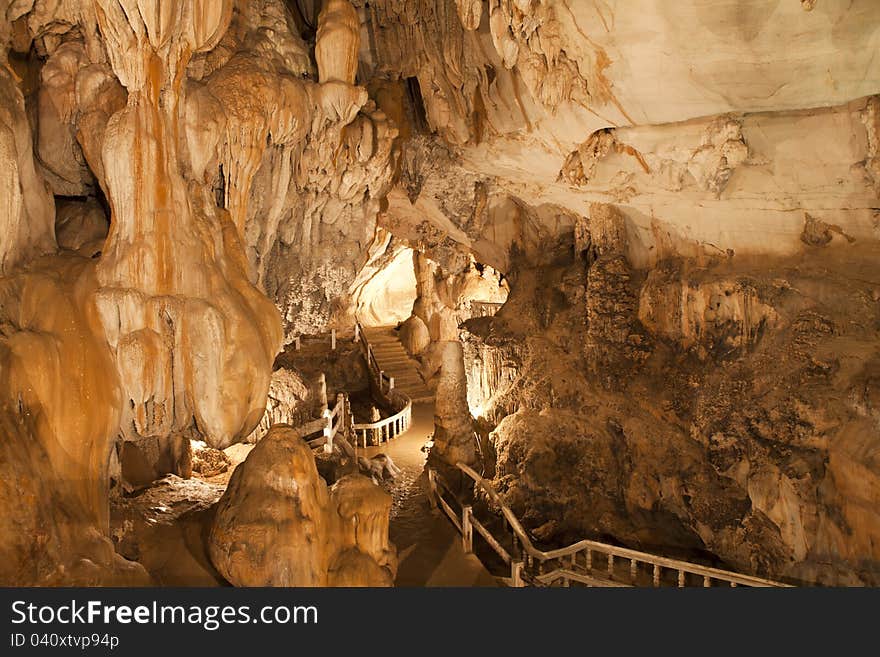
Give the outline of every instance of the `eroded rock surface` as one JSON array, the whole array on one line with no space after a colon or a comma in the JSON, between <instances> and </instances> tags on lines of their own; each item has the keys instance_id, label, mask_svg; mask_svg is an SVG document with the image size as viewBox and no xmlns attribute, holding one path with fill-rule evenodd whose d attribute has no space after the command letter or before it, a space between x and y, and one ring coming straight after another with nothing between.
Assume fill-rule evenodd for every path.
<instances>
[{"instance_id":1,"label":"eroded rock surface","mask_svg":"<svg viewBox=\"0 0 880 657\"><path fill-rule=\"evenodd\" d=\"M318 474L311 451L295 429L279 425L272 428L236 470L220 502L209 540L210 557L220 573L233 584L243 586L390 586L396 572L396 551L387 539L391 497L366 478L359 475L346 476L330 489Z\"/></svg>"},{"instance_id":2,"label":"eroded rock surface","mask_svg":"<svg viewBox=\"0 0 880 657\"><path fill-rule=\"evenodd\" d=\"M877 584L879 555L873 546L879 525L870 500L878 472L873 448L877 429L870 402L876 346L877 307L872 259L876 248L839 247L769 263L720 261L700 268L680 259L643 273L608 254L586 264L579 256L566 265L520 271L507 305L491 321L468 322L470 349L479 350L482 366L469 373L469 384L495 422L496 482L507 499L542 539L562 542L582 536L608 537L647 549L674 550L685 557L710 553L736 569L802 581ZM593 284L594 270L609 271L603 263L616 262L615 283ZM535 317L536 299L562 289L543 316Z\"/></svg>"},{"instance_id":3,"label":"eroded rock surface","mask_svg":"<svg viewBox=\"0 0 880 657\"><path fill-rule=\"evenodd\" d=\"M366 387L366 373L351 343L328 357L324 344L302 355L298 373L275 355L298 336L350 330L355 312L375 323L402 322L401 337L438 395L435 459L481 461L538 536L553 543L588 535L714 559L747 571L829 583L878 583L877 428L872 393L876 334L880 95L877 2L681 2L461 0L194 1L0 1L0 396L4 477L0 486L10 536L1 579L17 583L126 582L146 575L108 549L108 478L146 486L169 471L185 477L192 468L191 440L220 449L314 413L313 380L324 369L331 391ZM241 502L225 507L219 560L235 582L386 583L393 574L384 503L363 481L346 478L324 491L304 454L284 454L287 480L308 481L297 516L286 517L286 545L312 565L283 573L259 553L231 552L229 540L269 517ZM250 467L234 486L265 485L268 474ZM303 546L307 536L332 537L327 552ZM290 504L289 490L273 490L279 505ZM368 529L351 534L354 517Z\"/></svg>"}]
</instances>

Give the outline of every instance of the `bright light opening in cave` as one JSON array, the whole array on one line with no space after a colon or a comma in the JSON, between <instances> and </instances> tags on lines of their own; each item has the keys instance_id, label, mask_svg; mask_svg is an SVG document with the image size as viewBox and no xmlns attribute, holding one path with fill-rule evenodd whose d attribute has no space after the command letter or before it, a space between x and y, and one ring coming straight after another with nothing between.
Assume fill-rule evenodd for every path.
<instances>
[{"instance_id":1,"label":"bright light opening in cave","mask_svg":"<svg viewBox=\"0 0 880 657\"><path fill-rule=\"evenodd\" d=\"M417 297L416 280L414 270L414 253L412 249L404 247L399 249L384 266L378 268L356 293L356 305L358 317L364 326L383 326L396 325L407 320L412 313L414 303Z\"/></svg>"}]
</instances>

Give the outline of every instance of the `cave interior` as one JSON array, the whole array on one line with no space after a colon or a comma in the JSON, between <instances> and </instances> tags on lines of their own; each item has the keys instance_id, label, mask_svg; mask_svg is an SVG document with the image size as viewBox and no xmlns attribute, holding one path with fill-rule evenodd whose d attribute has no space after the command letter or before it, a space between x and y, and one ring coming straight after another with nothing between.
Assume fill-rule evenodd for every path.
<instances>
[{"instance_id":1,"label":"cave interior","mask_svg":"<svg viewBox=\"0 0 880 657\"><path fill-rule=\"evenodd\" d=\"M872 0L683 0L672 3L603 0L0 0L0 559L0 584L7 586L561 586L880 585L880 68L880 4Z\"/></svg>"}]
</instances>

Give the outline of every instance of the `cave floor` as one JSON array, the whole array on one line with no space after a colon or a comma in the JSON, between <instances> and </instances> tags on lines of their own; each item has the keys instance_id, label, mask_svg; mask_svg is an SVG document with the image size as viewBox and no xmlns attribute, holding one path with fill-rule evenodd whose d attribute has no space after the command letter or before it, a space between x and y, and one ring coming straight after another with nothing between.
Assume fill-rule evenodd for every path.
<instances>
[{"instance_id":1,"label":"cave floor","mask_svg":"<svg viewBox=\"0 0 880 657\"><path fill-rule=\"evenodd\" d=\"M159 586L221 586L228 585L212 566L206 552L205 541L216 503L224 491L234 467L243 461L252 446L239 445L230 449L233 466L227 472L207 480L195 478L186 480L170 475L140 493L114 501L112 514L117 550L126 557L140 561ZM460 537L450 522L429 504L424 473L426 453L421 450L433 431L433 403L424 403L413 406L413 424L409 431L386 444L358 451L368 456L384 453L402 470L397 479L383 483L393 499L389 536L399 550L399 567L395 585L402 587L500 586L500 582L487 571L477 557L462 550Z\"/></svg>"},{"instance_id":2,"label":"cave floor","mask_svg":"<svg viewBox=\"0 0 880 657\"><path fill-rule=\"evenodd\" d=\"M148 488L133 495L111 501L111 529L117 551L125 557L142 563L157 586L218 586L229 585L214 568L207 553L206 540L211 525L216 504L225 490L227 482L213 483L196 478L183 479L174 475L168 475Z\"/></svg>"},{"instance_id":3,"label":"cave floor","mask_svg":"<svg viewBox=\"0 0 880 657\"><path fill-rule=\"evenodd\" d=\"M399 567L395 584L400 587L500 586L500 582L487 571L477 557L462 550L460 537L450 522L438 511L432 509L428 500L424 470L426 455L422 448L434 430L434 410L431 402L413 406L413 424L409 431L386 444L368 448L362 452L369 457L381 454L388 455L402 471L396 479L385 484L393 499L390 528L390 536L399 551Z\"/></svg>"}]
</instances>

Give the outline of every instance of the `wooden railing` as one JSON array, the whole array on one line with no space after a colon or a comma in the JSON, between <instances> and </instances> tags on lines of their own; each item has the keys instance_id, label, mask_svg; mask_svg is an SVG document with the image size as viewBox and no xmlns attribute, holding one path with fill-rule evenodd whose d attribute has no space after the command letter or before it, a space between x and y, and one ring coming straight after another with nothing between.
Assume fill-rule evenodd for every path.
<instances>
[{"instance_id":1,"label":"wooden railing","mask_svg":"<svg viewBox=\"0 0 880 657\"><path fill-rule=\"evenodd\" d=\"M350 422L351 415L350 402L345 394L339 393L335 405L332 409L325 407L322 413L322 417L306 424L301 427L302 435L307 436L314 433L321 432L321 437L309 441L309 447L316 448L323 446L325 453L332 453L336 436L341 432L345 433L346 427L346 422Z\"/></svg>"},{"instance_id":2,"label":"wooden railing","mask_svg":"<svg viewBox=\"0 0 880 657\"><path fill-rule=\"evenodd\" d=\"M377 444L386 442L407 431L412 423L412 401L408 396L395 388L394 378L387 375L380 367L374 355L373 350L360 322L356 320L355 331L355 339L359 344L366 360L371 381L371 387L375 396L379 397L388 407L395 411L394 415L374 423L360 424L354 424L355 446L360 441L363 447L368 446L368 440L372 437Z\"/></svg>"},{"instance_id":3,"label":"wooden railing","mask_svg":"<svg viewBox=\"0 0 880 657\"><path fill-rule=\"evenodd\" d=\"M505 303L499 302L471 301L470 305L471 315L472 318L483 317L490 317L495 315L504 304Z\"/></svg>"},{"instance_id":4,"label":"wooden railing","mask_svg":"<svg viewBox=\"0 0 880 657\"><path fill-rule=\"evenodd\" d=\"M329 337L331 350L335 351L337 347L337 331L334 327L330 332ZM297 352L302 349L302 338L305 336L295 336L293 340L294 347ZM319 339L323 336L318 335L316 336L306 336L307 338L312 340Z\"/></svg>"},{"instance_id":5,"label":"wooden railing","mask_svg":"<svg viewBox=\"0 0 880 657\"><path fill-rule=\"evenodd\" d=\"M789 585L774 581L669 558L589 540L583 540L563 548L546 551L537 548L510 508L505 505L490 484L471 468L459 462L457 468L473 481L500 510L504 538L499 539L474 514L472 506L462 504L457 512L445 497L456 498L437 471L428 469L428 477L432 498L453 523L461 534L465 552L473 552L473 534L475 530L511 570L510 585L515 586L569 586L573 583L594 586L711 586L716 582L726 586L769 587L784 587Z\"/></svg>"}]
</instances>

